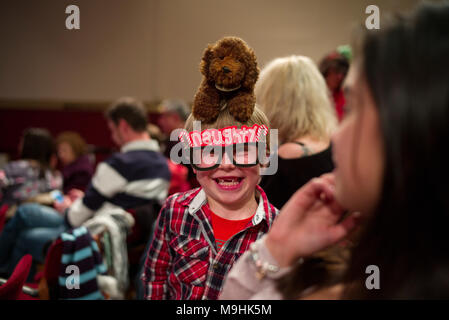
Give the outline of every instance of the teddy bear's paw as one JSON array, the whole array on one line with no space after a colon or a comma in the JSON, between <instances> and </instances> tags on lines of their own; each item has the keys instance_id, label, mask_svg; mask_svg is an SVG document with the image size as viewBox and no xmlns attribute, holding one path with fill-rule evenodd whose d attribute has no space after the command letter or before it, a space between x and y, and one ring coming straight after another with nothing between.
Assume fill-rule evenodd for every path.
<instances>
[{"instance_id":1,"label":"teddy bear's paw","mask_svg":"<svg viewBox=\"0 0 449 320\"><path fill-rule=\"evenodd\" d=\"M251 116L254 110L255 104L255 99L253 95L241 94L228 102L229 111L234 118L238 121L243 123L247 121Z\"/></svg>"},{"instance_id":2,"label":"teddy bear's paw","mask_svg":"<svg viewBox=\"0 0 449 320\"><path fill-rule=\"evenodd\" d=\"M214 122L217 118L219 113L219 109L204 105L194 105L192 112L196 120L203 122L208 123Z\"/></svg>"},{"instance_id":3,"label":"teddy bear's paw","mask_svg":"<svg viewBox=\"0 0 449 320\"><path fill-rule=\"evenodd\" d=\"M230 111L232 112L231 113L236 120L242 123L246 123L251 116L253 111L253 109L249 109L243 110L239 110L235 112Z\"/></svg>"}]
</instances>

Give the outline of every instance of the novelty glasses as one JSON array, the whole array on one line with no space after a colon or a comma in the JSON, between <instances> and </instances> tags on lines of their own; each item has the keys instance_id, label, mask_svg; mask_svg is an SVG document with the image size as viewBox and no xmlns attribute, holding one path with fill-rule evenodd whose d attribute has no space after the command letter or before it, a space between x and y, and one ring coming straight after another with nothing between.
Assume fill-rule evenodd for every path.
<instances>
[{"instance_id":1,"label":"novelty glasses","mask_svg":"<svg viewBox=\"0 0 449 320\"><path fill-rule=\"evenodd\" d=\"M266 160L266 144L261 142L254 142L250 143L243 143L224 146L210 146L194 147L190 148L190 164L197 170L203 171L212 170L218 167L223 162L224 155L227 154L227 162L230 162L236 166L241 167L250 167L261 163L263 164Z\"/></svg>"}]
</instances>

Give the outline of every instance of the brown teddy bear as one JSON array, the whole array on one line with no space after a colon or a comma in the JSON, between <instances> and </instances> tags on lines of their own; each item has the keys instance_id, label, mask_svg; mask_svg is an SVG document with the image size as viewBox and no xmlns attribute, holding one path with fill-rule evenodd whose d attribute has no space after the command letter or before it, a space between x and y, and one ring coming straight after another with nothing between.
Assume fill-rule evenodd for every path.
<instances>
[{"instance_id":1,"label":"brown teddy bear","mask_svg":"<svg viewBox=\"0 0 449 320\"><path fill-rule=\"evenodd\" d=\"M246 122L253 112L255 104L254 86L258 78L259 72L257 65L256 57L253 50L241 39L236 37L226 37L213 44L208 45L203 55L200 67L201 72L204 77L194 99L192 112L195 118L206 123L211 123L216 119L221 109L227 107L232 116L237 120L241 122Z\"/></svg>"}]
</instances>

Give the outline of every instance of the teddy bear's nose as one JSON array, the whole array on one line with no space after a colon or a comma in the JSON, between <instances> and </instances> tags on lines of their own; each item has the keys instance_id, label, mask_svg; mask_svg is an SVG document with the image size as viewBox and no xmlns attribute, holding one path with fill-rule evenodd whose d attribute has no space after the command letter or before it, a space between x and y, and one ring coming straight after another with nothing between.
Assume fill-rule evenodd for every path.
<instances>
[{"instance_id":1,"label":"teddy bear's nose","mask_svg":"<svg viewBox=\"0 0 449 320\"><path fill-rule=\"evenodd\" d=\"M222 70L224 73L228 73L232 71L226 66L224 66L223 68L222 66Z\"/></svg>"}]
</instances>

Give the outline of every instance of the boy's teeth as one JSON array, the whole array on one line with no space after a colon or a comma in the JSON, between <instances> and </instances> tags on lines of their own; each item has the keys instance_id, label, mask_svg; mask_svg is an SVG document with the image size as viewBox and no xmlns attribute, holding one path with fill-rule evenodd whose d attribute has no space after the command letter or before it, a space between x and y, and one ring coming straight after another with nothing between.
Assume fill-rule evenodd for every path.
<instances>
[{"instance_id":1,"label":"boy's teeth","mask_svg":"<svg viewBox=\"0 0 449 320\"><path fill-rule=\"evenodd\" d=\"M222 185L227 186L237 185L239 183L238 180L239 179L218 179L218 183Z\"/></svg>"}]
</instances>

